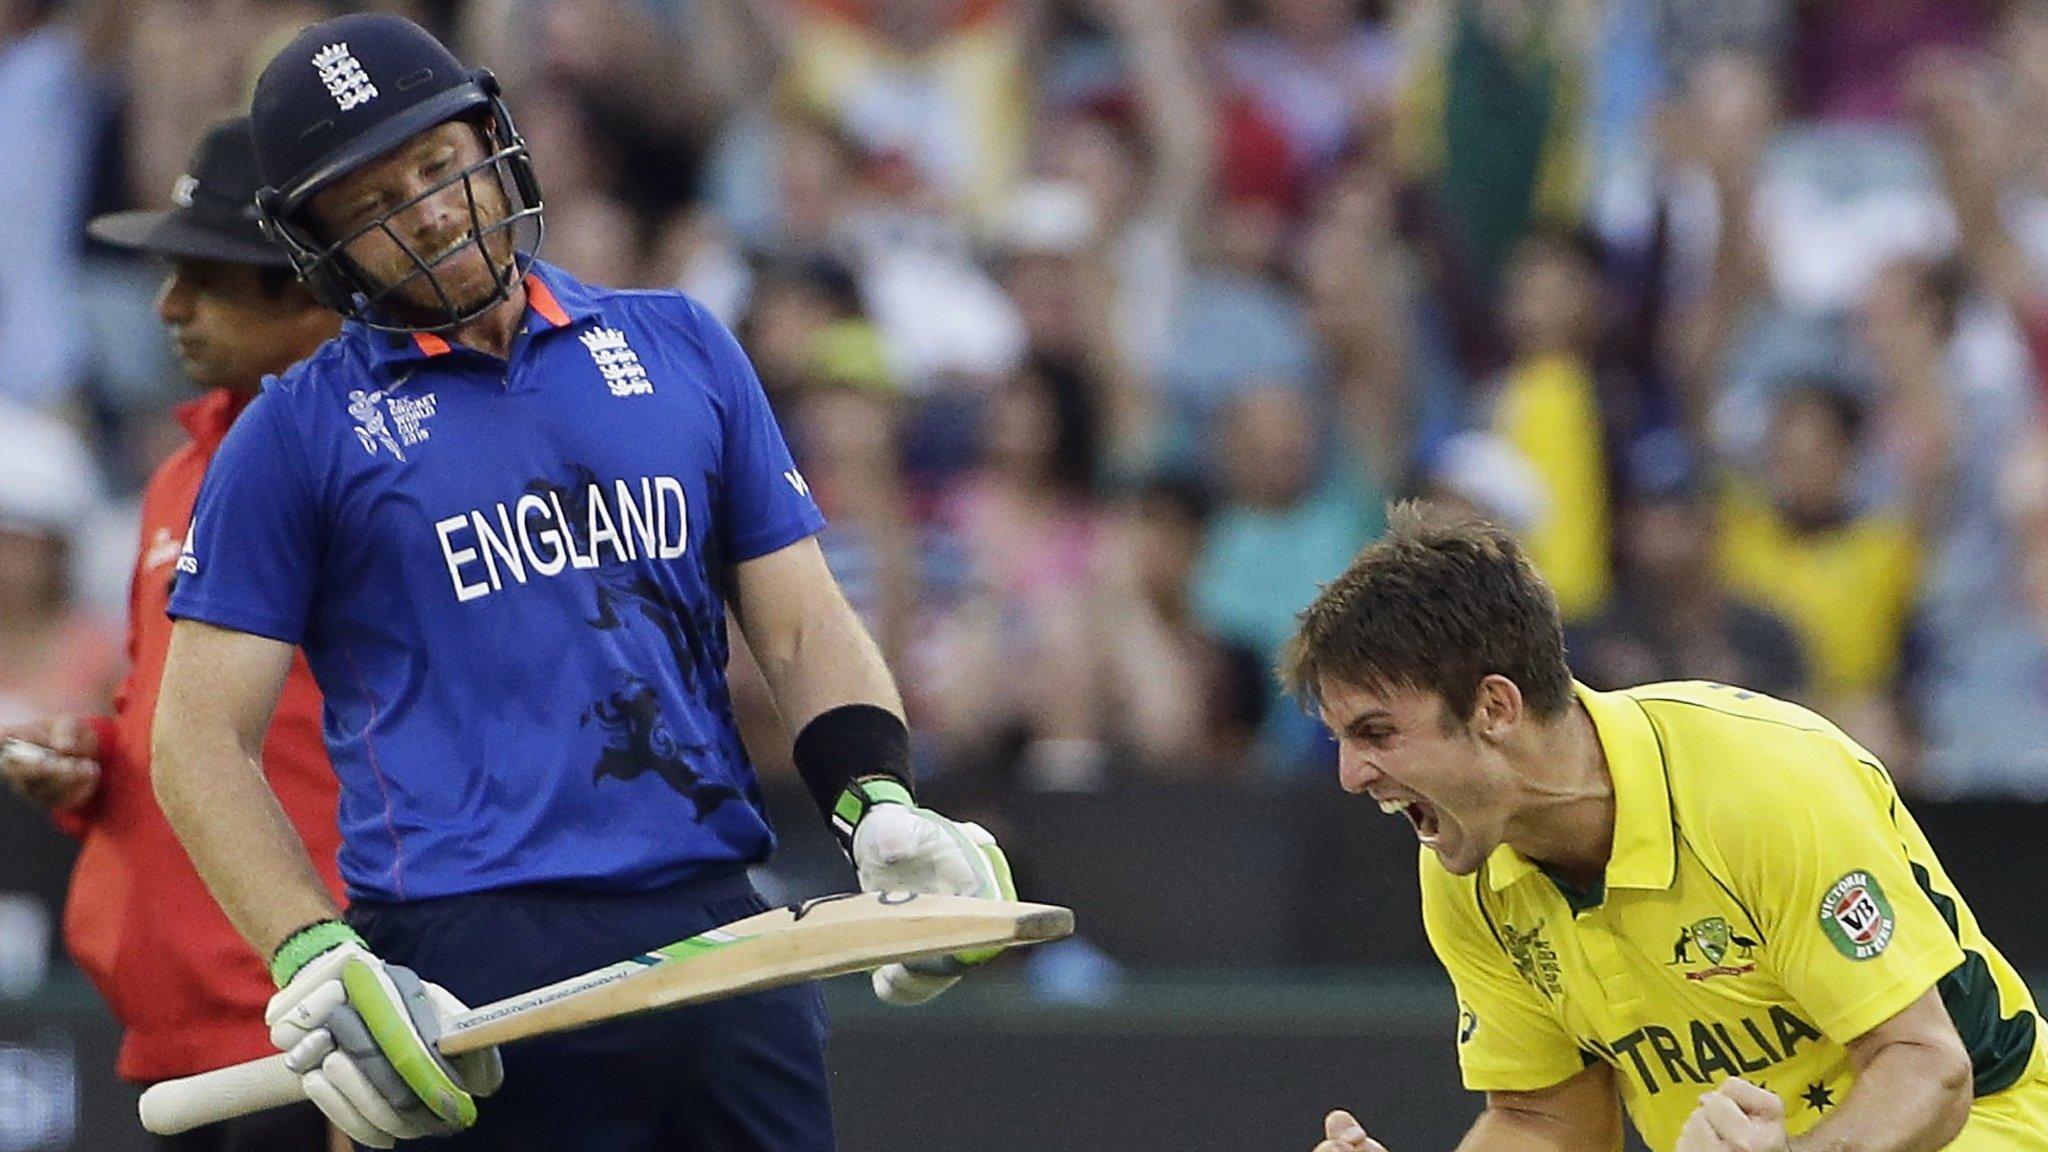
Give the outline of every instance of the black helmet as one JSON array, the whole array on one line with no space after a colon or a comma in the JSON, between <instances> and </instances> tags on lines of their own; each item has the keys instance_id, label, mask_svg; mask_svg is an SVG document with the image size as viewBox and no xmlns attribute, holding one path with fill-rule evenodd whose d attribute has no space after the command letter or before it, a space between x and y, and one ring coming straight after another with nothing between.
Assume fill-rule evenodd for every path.
<instances>
[{"instance_id":1,"label":"black helmet","mask_svg":"<svg viewBox=\"0 0 2048 1152\"><path fill-rule=\"evenodd\" d=\"M179 177L172 191L173 208L126 211L99 216L90 221L87 231L96 239L116 247L171 257L280 268L290 267L286 251L267 240L258 220L254 198L261 181L258 177L249 121L241 117L213 125L194 152L187 172Z\"/></svg>"},{"instance_id":2,"label":"black helmet","mask_svg":"<svg viewBox=\"0 0 2048 1152\"><path fill-rule=\"evenodd\" d=\"M303 30L267 64L256 85L251 114L257 159L265 185L255 197L262 224L325 305L374 327L406 331L441 331L469 322L503 300L534 260L542 238L541 196L524 141L516 132L489 70L468 70L429 32L398 16L363 12L324 21ZM490 154L346 235L326 237L311 225L305 213L312 196L423 132L455 119L474 119L486 133ZM469 241L429 262L387 226L395 215L458 181L464 182L472 217ZM434 267L500 231L511 231L515 242L509 268L487 259L496 287L488 299L464 307L452 299L435 274ZM415 271L395 284L373 284L341 251L353 239L382 228L413 261ZM492 170L509 203L504 219L483 221L470 179L486 169ZM393 293L418 279L432 288L440 309L397 303Z\"/></svg>"}]
</instances>

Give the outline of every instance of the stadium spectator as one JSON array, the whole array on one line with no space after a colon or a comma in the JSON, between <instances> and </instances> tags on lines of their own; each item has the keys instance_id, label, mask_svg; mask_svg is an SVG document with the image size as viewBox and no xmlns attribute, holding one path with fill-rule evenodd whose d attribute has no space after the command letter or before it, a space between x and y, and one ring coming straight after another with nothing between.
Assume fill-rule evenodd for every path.
<instances>
[{"instance_id":1,"label":"stadium spectator","mask_svg":"<svg viewBox=\"0 0 2048 1152\"><path fill-rule=\"evenodd\" d=\"M1309 325L1318 341L1365 474L1382 493L1401 490L1433 431L1423 425L1453 423L1463 400L1429 359L1428 341L1410 330L1428 323L1426 289L1414 268L1415 259L1398 230L1398 191L1384 151L1365 149L1346 159L1321 186L1318 203L1306 222L1294 261Z\"/></svg>"},{"instance_id":2,"label":"stadium spectator","mask_svg":"<svg viewBox=\"0 0 2048 1152\"><path fill-rule=\"evenodd\" d=\"M1776 124L1774 83L1753 60L1723 55L1700 67L1666 129L1709 177L1719 225L1708 278L1674 326L1673 374L1679 385L1679 420L1706 463L1718 508L1718 563L1731 591L1783 616L1799 634L1812 684L1806 699L1909 774L1913 761L1895 694L1918 584L1919 547L1910 510L1871 499L1856 483L1874 448L1868 430L1871 402L1862 383L1837 374L1780 365L1762 390L1742 395L1725 388L1728 366L1741 339L1755 334L1754 316L1771 301L1764 251L1753 220L1763 152ZM1753 454L1718 432L1716 410L1734 396L1762 409L1748 418L1763 429Z\"/></svg>"},{"instance_id":3,"label":"stadium spectator","mask_svg":"<svg viewBox=\"0 0 2048 1152\"><path fill-rule=\"evenodd\" d=\"M848 599L869 628L892 667L903 667L909 653L918 598L914 526L898 457L902 396L886 365L880 341L871 324L857 319L840 319L826 324L812 336L806 374L794 399L790 436L794 454L828 523L819 542Z\"/></svg>"},{"instance_id":4,"label":"stadium spectator","mask_svg":"<svg viewBox=\"0 0 2048 1152\"><path fill-rule=\"evenodd\" d=\"M1119 368L1097 363L1096 372L1117 378L1126 370L1163 385L1174 382L1166 370L1193 303L1188 299L1189 266L1215 170L1216 118L1214 98L1200 74L1185 9L1138 0L1099 0L1097 8L1124 50L1118 85L1104 100L1049 111L1040 126L1034 171L1044 178L1084 193L1093 224L1084 244L1093 261L1075 270L1089 275L1091 292L1108 295L1089 320L1109 326L1110 345L1095 339L1095 356L1117 358ZM1162 443L1129 444L1130 436L1186 434L1182 427L1136 429L1132 423L1150 418L1115 412L1122 455L1142 464L1166 448ZM1005 231L1014 238L1020 222L1013 215Z\"/></svg>"},{"instance_id":5,"label":"stadium spectator","mask_svg":"<svg viewBox=\"0 0 2048 1152\"><path fill-rule=\"evenodd\" d=\"M1292 162L1303 171L1321 170L1336 162L1362 125L1388 115L1402 75L1401 43L1383 23L1359 18L1356 5L1340 0L1259 0L1255 18L1225 36L1222 53L1231 80L1250 94L1254 104L1285 134Z\"/></svg>"},{"instance_id":6,"label":"stadium spectator","mask_svg":"<svg viewBox=\"0 0 2048 1152\"><path fill-rule=\"evenodd\" d=\"M1820 120L1894 120L1907 108L1908 75L1914 55L1931 48L1981 48L1990 34L1995 4L1982 0L1823 0L1798 6L1798 33L1789 71L1798 85L1801 110Z\"/></svg>"},{"instance_id":7,"label":"stadium spectator","mask_svg":"<svg viewBox=\"0 0 2048 1152\"><path fill-rule=\"evenodd\" d=\"M1862 506L1852 492L1852 470L1867 447L1868 406L1846 382L1807 377L1786 383L1772 408L1762 482L1751 482L1731 472L1721 482L1721 569L1731 589L1784 616L1799 633L1810 663L1813 698L1820 708L1868 744L1902 759L1891 699L1918 585L1919 547L1910 518L1901 511Z\"/></svg>"},{"instance_id":8,"label":"stadium spectator","mask_svg":"<svg viewBox=\"0 0 2048 1152\"><path fill-rule=\"evenodd\" d=\"M1943 173L1944 187L1960 227L1961 262L1902 262L1882 279L1865 310L1865 328L1891 390L1903 401L1892 437L1916 503L1928 556L1919 617L1927 651L1910 687L1926 745L1916 787L1935 794L2000 791L2039 796L2048 789L2048 636L2038 604L2029 599L2029 561L2044 538L2025 476L2039 446L2042 349L2048 346L2048 317L2039 283L1995 203L2001 176L1990 167L2003 149L1990 138L1995 107L1984 99L1983 73L1959 58L1942 54L1923 61L1914 86L1915 108ZM2033 358L2014 381L1969 353L2002 333L2007 319L2017 325ZM1992 314L1960 333L1971 279L1989 291ZM2003 718L1992 731L1977 721L1987 708Z\"/></svg>"},{"instance_id":9,"label":"stadium spectator","mask_svg":"<svg viewBox=\"0 0 2048 1152\"><path fill-rule=\"evenodd\" d=\"M10 158L10 176L0 183L0 244L9 255L0 265L0 360L9 366L0 383L0 396L40 406L64 403L79 380L85 348L73 325L48 323L50 315L70 313L78 278L76 241L87 211L87 151L94 112L85 46L76 28L57 17L58 4L48 0L9 0L0 6L0 151Z\"/></svg>"},{"instance_id":10,"label":"stadium spectator","mask_svg":"<svg viewBox=\"0 0 2048 1152\"><path fill-rule=\"evenodd\" d=\"M67 425L50 416L12 402L0 401L0 426L8 429L10 448L0 455L0 723L14 723L56 714L88 714L103 709L121 669L119 638L108 623L73 605L71 555L74 534L92 510L99 487L94 465L84 441Z\"/></svg>"},{"instance_id":11,"label":"stadium spectator","mask_svg":"<svg viewBox=\"0 0 2048 1152\"><path fill-rule=\"evenodd\" d=\"M1384 528L1383 494L1372 484L1363 436L1337 420L1344 432L1332 439L1321 435L1328 400L1301 384L1266 380L1247 382L1222 415L1219 458L1223 493L1193 574L1192 598L1201 628L1226 643L1249 650L1268 666L1295 625L1295 615L1319 585L1339 573L1352 556ZM1259 748L1270 767L1285 770L1296 766L1319 745L1313 727L1297 708L1268 708Z\"/></svg>"},{"instance_id":12,"label":"stadium spectator","mask_svg":"<svg viewBox=\"0 0 2048 1152\"><path fill-rule=\"evenodd\" d=\"M1683 448L1666 439L1663 460L1642 461L1632 470L1636 481L1619 515L1619 565L1614 599L1598 617L1566 632L1567 650L1575 676L1592 687L1612 691L1633 684L1682 679L1708 679L1773 695L1802 696L1810 690L1805 657L1798 635L1784 617L1730 591L1716 566L1716 512L1711 490L1689 466Z\"/></svg>"},{"instance_id":13,"label":"stadium spectator","mask_svg":"<svg viewBox=\"0 0 2048 1152\"><path fill-rule=\"evenodd\" d=\"M1248 648L1219 641L1198 623L1188 596L1195 565L1214 504L1196 482L1157 477L1138 486L1114 506L1099 556L1093 605L1095 646L1103 661L1107 739L1134 754L1139 770L1168 775L1232 776L1241 772L1267 707L1269 677L1266 663Z\"/></svg>"},{"instance_id":14,"label":"stadium spectator","mask_svg":"<svg viewBox=\"0 0 2048 1152\"><path fill-rule=\"evenodd\" d=\"M1038 35L1036 5L1019 0L789 0L785 3L717 0L729 5L724 26L734 50L766 67L787 106L821 117L849 135L865 152L901 159L907 175L946 205L982 217L996 209L1024 171L1029 140L1032 79L1026 62Z\"/></svg>"},{"instance_id":15,"label":"stadium spectator","mask_svg":"<svg viewBox=\"0 0 2048 1152\"><path fill-rule=\"evenodd\" d=\"M1502 309L1513 359L1492 387L1489 425L1533 463L1557 505L1552 515L1526 537L1531 557L1551 582L1566 621L1586 619L1605 603L1611 582L1608 435L1596 374L1595 351L1603 302L1598 253L1587 240L1540 231L1521 241L1507 268Z\"/></svg>"},{"instance_id":16,"label":"stadium spectator","mask_svg":"<svg viewBox=\"0 0 2048 1152\"><path fill-rule=\"evenodd\" d=\"M1332 490L1369 535L1381 492L1498 502L1460 445L1495 434L1538 472L1542 513L1517 521L1576 624L1618 611L1608 568L1633 563L1638 512L1661 523L1716 508L1711 555L1757 554L1757 522L1787 526L1768 481L1819 491L1923 557L1906 647L1893 594L1842 611L1839 626L1887 654L1838 697L1840 646L1806 641L1816 703L1831 709L1902 699L1927 746L1923 777L1894 751L1903 784L1947 791L2048 789L2048 690L2048 638L2048 534L2048 444L1999 310L2032 326L2048 178L2048 21L2040 4L1732 0L1719 5L1309 0L649 0L439 0L405 6L495 63L549 172L550 258L603 280L683 287L742 334L780 413L822 453L812 470L868 474L894 459L916 577L879 598L923 685L962 604L1021 612L967 578L987 567L954 531L958 494L983 481L976 434L1022 374L1067 380L1095 413L1098 464L1069 510L1099 527L1092 592L1182 642L1262 647L1221 590L1235 587L1281 621L1289 592L1259 586L1290 524ZM104 208L161 197L192 124L246 98L249 63L320 6L229 1L66 7L17 2L6 69L23 94L7 111L40 148L101 140L68 210L0 212L21 253L65 253L87 195ZM66 294L62 268L0 298L0 340L21 332L6 391L58 396L80 380L99 469L120 489L139 483L175 435L154 420L165 363L139 321L151 275L92 254L82 268L80 324L11 328L10 301ZM1777 393L1818 363L1851 382L1869 434L1832 481L1814 458L1767 462L1773 436L1840 446L1833 405ZM1969 270L2003 309L1957 302L1958 322L1928 361L1921 281L1945 242L1938 192L1954 205ZM872 324L892 399L855 384L814 387L815 353L846 320ZM1703 463L1682 510L1631 473L1629 446L1678 423ZM1875 180L1927 226L1876 232L1857 211L1829 221L1835 180ZM1307 447L1246 464L1225 450L1259 423L1308 429ZM1106 745L1174 745L1114 708L1083 728ZM1160 569L1128 557L1171 554L1170 540L1193 549L1184 623ZM2009 747L1951 737L1984 705L2011 716ZM1912 171L1907 96L1941 161L1938 189ZM1227 745L1244 718L1229 692L1199 728ZM1684 673L1704 646L1656 638L1653 664ZM1215 493L1206 518L1156 486L1163 475ZM866 563L866 511L848 508L847 563ZM1932 45L1941 79L1907 87L1907 62ZM954 753L981 758L999 738L973 725ZM23 167L46 193L67 169L55 161ZM1133 683L1115 659L1089 674Z\"/></svg>"},{"instance_id":17,"label":"stadium spectator","mask_svg":"<svg viewBox=\"0 0 2048 1152\"><path fill-rule=\"evenodd\" d=\"M1584 195L1581 146L1588 46L1597 29L1592 4L1507 4L1481 0L1453 0L1440 4L1410 4L1404 8L1408 74L1396 107L1397 143L1410 176L1427 184L1451 223L1453 234L1483 286L1496 285L1512 251L1532 221L1566 224L1578 221Z\"/></svg>"},{"instance_id":18,"label":"stadium spectator","mask_svg":"<svg viewBox=\"0 0 2048 1152\"><path fill-rule=\"evenodd\" d=\"M979 464L942 495L933 524L937 547L954 551L961 567L921 633L912 673L927 704L925 728L951 749L1019 747L1027 780L1053 787L1091 786L1102 779L1105 725L1097 639L1086 610L1105 525L1091 494L1099 460L1099 429L1087 383L1051 364L1032 364L1009 379L987 399L979 429Z\"/></svg>"}]
</instances>

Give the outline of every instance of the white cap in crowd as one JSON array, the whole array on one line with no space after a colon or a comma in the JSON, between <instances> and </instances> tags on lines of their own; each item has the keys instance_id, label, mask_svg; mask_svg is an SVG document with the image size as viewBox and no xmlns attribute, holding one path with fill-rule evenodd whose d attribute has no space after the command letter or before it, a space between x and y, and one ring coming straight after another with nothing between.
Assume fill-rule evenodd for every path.
<instances>
[{"instance_id":1,"label":"white cap in crowd","mask_svg":"<svg viewBox=\"0 0 2048 1152\"><path fill-rule=\"evenodd\" d=\"M1492 433L1465 431L1446 438L1435 452L1429 480L1441 489L1459 495L1501 526L1514 532L1526 533L1542 525L1549 515L1551 502L1548 486L1525 455L1505 439Z\"/></svg>"},{"instance_id":2,"label":"white cap in crowd","mask_svg":"<svg viewBox=\"0 0 2048 1152\"><path fill-rule=\"evenodd\" d=\"M1034 180L1019 188L999 214L994 226L994 240L999 248L1012 253L1062 256L1080 253L1091 243L1098 225L1097 212L1085 189L1072 181Z\"/></svg>"},{"instance_id":3,"label":"white cap in crowd","mask_svg":"<svg viewBox=\"0 0 2048 1152\"><path fill-rule=\"evenodd\" d=\"M97 507L101 489L93 459L83 439L70 425L46 412L12 401L0 398L0 530L69 537Z\"/></svg>"}]
</instances>

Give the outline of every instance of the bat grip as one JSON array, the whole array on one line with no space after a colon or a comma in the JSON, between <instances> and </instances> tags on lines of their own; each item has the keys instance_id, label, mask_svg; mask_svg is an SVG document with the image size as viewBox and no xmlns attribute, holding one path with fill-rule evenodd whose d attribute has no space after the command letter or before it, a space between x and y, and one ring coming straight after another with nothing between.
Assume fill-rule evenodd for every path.
<instances>
[{"instance_id":1,"label":"bat grip","mask_svg":"<svg viewBox=\"0 0 2048 1152\"><path fill-rule=\"evenodd\" d=\"M209 1072L159 1083L145 1090L138 1106L143 1127L156 1135L174 1135L201 1126L305 1100L299 1075L287 1069L282 1053Z\"/></svg>"},{"instance_id":2,"label":"bat grip","mask_svg":"<svg viewBox=\"0 0 2048 1152\"><path fill-rule=\"evenodd\" d=\"M971 971L976 965L965 963L951 954L911 960L902 963L907 970L918 974L935 977L959 977Z\"/></svg>"}]
</instances>

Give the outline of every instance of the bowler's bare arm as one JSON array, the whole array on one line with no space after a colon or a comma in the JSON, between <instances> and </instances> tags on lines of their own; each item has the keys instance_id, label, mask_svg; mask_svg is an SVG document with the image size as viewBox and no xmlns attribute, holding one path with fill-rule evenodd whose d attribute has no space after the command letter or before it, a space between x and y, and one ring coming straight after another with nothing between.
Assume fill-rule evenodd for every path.
<instances>
[{"instance_id":1,"label":"bowler's bare arm","mask_svg":"<svg viewBox=\"0 0 2048 1152\"><path fill-rule=\"evenodd\" d=\"M1613 1070L1607 1064L1596 1064L1557 1084L1534 1092L1488 1092L1486 1107L1457 1148L1457 1152L1621 1152L1623 1141L1621 1106ZM1387 1147L1360 1131L1362 1125L1347 1112L1337 1111L1325 1118L1326 1139L1315 1146L1312 1152L1388 1152Z\"/></svg>"},{"instance_id":2,"label":"bowler's bare arm","mask_svg":"<svg viewBox=\"0 0 2048 1152\"><path fill-rule=\"evenodd\" d=\"M1796 1152L1928 1152L1948 1145L1967 1123L1973 1100L1971 1060L1937 991L1931 988L1902 1011L1845 1045L1857 1075L1851 1090L1832 1115L1789 1145Z\"/></svg>"},{"instance_id":3,"label":"bowler's bare arm","mask_svg":"<svg viewBox=\"0 0 2048 1152\"><path fill-rule=\"evenodd\" d=\"M1456 1152L1618 1152L1623 1146L1623 1128L1619 1094L1612 1067L1598 1062L1557 1085L1534 1092L1489 1092L1486 1107Z\"/></svg>"}]
</instances>

